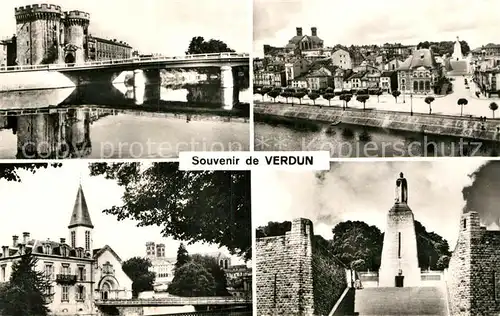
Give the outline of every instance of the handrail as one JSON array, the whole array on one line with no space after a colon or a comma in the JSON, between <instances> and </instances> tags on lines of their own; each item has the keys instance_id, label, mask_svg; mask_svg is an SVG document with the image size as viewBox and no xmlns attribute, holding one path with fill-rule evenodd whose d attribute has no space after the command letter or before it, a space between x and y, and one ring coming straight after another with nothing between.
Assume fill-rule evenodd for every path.
<instances>
[{"instance_id":1,"label":"handrail","mask_svg":"<svg viewBox=\"0 0 500 316\"><path fill-rule=\"evenodd\" d=\"M93 61L75 64L59 64L37 65L27 65L11 66L0 68L0 72L30 70L36 70L43 69L52 70L68 68L84 68L90 66L103 66L121 64L126 64L153 61L165 61L174 60L179 61L200 59L198 60L211 59L238 58L249 58L249 53L240 53L228 52L226 53L194 54L182 56L161 56L163 55L144 57L136 57L124 59L117 59Z\"/></svg>"}]
</instances>

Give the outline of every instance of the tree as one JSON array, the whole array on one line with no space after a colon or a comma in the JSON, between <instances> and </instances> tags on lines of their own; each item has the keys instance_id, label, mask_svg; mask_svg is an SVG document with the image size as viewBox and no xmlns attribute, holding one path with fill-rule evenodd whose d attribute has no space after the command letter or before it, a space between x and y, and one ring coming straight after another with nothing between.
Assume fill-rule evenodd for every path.
<instances>
[{"instance_id":1,"label":"tree","mask_svg":"<svg viewBox=\"0 0 500 316\"><path fill-rule=\"evenodd\" d=\"M115 215L118 220L131 219L138 221L138 226L161 226L163 236L170 236L179 240L185 241L189 244L200 241L216 244L227 247L230 252L242 256L247 260L251 258L251 198L250 171L218 171L188 172L178 170L178 163L156 162L144 167L141 163L94 163L90 165L91 175L95 176L103 175L108 179L115 179L119 185L125 188L121 206L114 206L102 212L108 214Z\"/></svg>"},{"instance_id":2,"label":"tree","mask_svg":"<svg viewBox=\"0 0 500 316\"><path fill-rule=\"evenodd\" d=\"M378 104L380 102L379 99L379 97L384 93L380 90L379 89L376 93L377 99Z\"/></svg>"},{"instance_id":3,"label":"tree","mask_svg":"<svg viewBox=\"0 0 500 316\"><path fill-rule=\"evenodd\" d=\"M435 99L434 97L428 96L430 97L426 97L424 100L426 104L427 103L429 106L429 114L432 114L432 109L431 105L432 103Z\"/></svg>"},{"instance_id":4,"label":"tree","mask_svg":"<svg viewBox=\"0 0 500 316\"><path fill-rule=\"evenodd\" d=\"M495 118L495 111L498 110L498 106L495 102L491 102L489 106L489 109L492 110L492 117Z\"/></svg>"},{"instance_id":5,"label":"tree","mask_svg":"<svg viewBox=\"0 0 500 316\"><path fill-rule=\"evenodd\" d=\"M394 98L395 98L395 102L397 103L397 99L401 94L401 92L397 90L393 90L395 91L391 91L393 92L391 93Z\"/></svg>"},{"instance_id":6,"label":"tree","mask_svg":"<svg viewBox=\"0 0 500 316\"><path fill-rule=\"evenodd\" d=\"M464 105L467 105L468 104L468 100L464 98L459 98L461 99L458 99L457 103L460 107L461 105L461 116L463 116L463 109Z\"/></svg>"},{"instance_id":7,"label":"tree","mask_svg":"<svg viewBox=\"0 0 500 316\"><path fill-rule=\"evenodd\" d=\"M30 315L45 316L50 312L48 306L49 302L53 295L50 290L51 288L51 283L46 277L44 273L36 270L37 263L37 259L29 253L22 256L20 260L14 263L12 267L12 273L9 282L0 292L0 314L8 316L21 316Z\"/></svg>"},{"instance_id":8,"label":"tree","mask_svg":"<svg viewBox=\"0 0 500 316\"><path fill-rule=\"evenodd\" d=\"M192 261L185 264L175 271L175 274L173 279L167 290L169 294L186 297L207 296L215 296L216 285L213 276L207 271L203 265L197 262Z\"/></svg>"},{"instance_id":9,"label":"tree","mask_svg":"<svg viewBox=\"0 0 500 316\"><path fill-rule=\"evenodd\" d=\"M436 266L437 269L439 270L443 270L448 268L450 259L450 256L446 255L442 255L438 260Z\"/></svg>"},{"instance_id":10,"label":"tree","mask_svg":"<svg viewBox=\"0 0 500 316\"><path fill-rule=\"evenodd\" d=\"M417 238L417 250L419 265L420 268L425 269L437 269L437 265L438 259L442 256L450 256L449 246L447 241L439 235L433 232L428 232L424 226L418 221L415 221L415 231Z\"/></svg>"},{"instance_id":11,"label":"tree","mask_svg":"<svg viewBox=\"0 0 500 316\"><path fill-rule=\"evenodd\" d=\"M268 93L268 96L274 99L272 100L275 102L276 102L276 98L282 93L278 90L274 89Z\"/></svg>"},{"instance_id":12,"label":"tree","mask_svg":"<svg viewBox=\"0 0 500 316\"><path fill-rule=\"evenodd\" d=\"M153 290L153 285L156 277L154 272L150 271L149 269L152 265L151 260L138 257L134 257L125 261L122 266L123 270L132 281L132 292L134 298L137 298L140 292L149 291Z\"/></svg>"},{"instance_id":13,"label":"tree","mask_svg":"<svg viewBox=\"0 0 500 316\"><path fill-rule=\"evenodd\" d=\"M334 93L326 92L323 96L324 99L328 100L329 104L330 107L331 105L331 99L335 97Z\"/></svg>"},{"instance_id":14,"label":"tree","mask_svg":"<svg viewBox=\"0 0 500 316\"><path fill-rule=\"evenodd\" d=\"M286 99L286 103L288 103L288 98L293 97L293 94L292 92L287 89L286 89L279 94ZM292 107L293 105L293 98L292 99Z\"/></svg>"},{"instance_id":15,"label":"tree","mask_svg":"<svg viewBox=\"0 0 500 316\"><path fill-rule=\"evenodd\" d=\"M21 182L21 179L17 171L24 170L34 173L33 174L42 168L46 169L49 167L53 167L55 168L63 166L61 163L6 163L4 164L0 164L0 179L4 179L8 181L12 181Z\"/></svg>"},{"instance_id":16,"label":"tree","mask_svg":"<svg viewBox=\"0 0 500 316\"><path fill-rule=\"evenodd\" d=\"M214 296L229 296L230 294L227 289L228 281L226 275L224 271L220 266L217 261L215 257L209 256L196 254L192 256L192 261L199 263L211 274L214 280L215 284L215 291Z\"/></svg>"},{"instance_id":17,"label":"tree","mask_svg":"<svg viewBox=\"0 0 500 316\"><path fill-rule=\"evenodd\" d=\"M345 94L344 97L345 104L345 108L349 107L348 106L348 102L349 103L352 97L352 95L350 94Z\"/></svg>"},{"instance_id":18,"label":"tree","mask_svg":"<svg viewBox=\"0 0 500 316\"><path fill-rule=\"evenodd\" d=\"M315 92L312 92L308 94L308 98L312 100L314 105L315 105L315 101L318 97L319 98L320 95L319 94Z\"/></svg>"},{"instance_id":19,"label":"tree","mask_svg":"<svg viewBox=\"0 0 500 316\"><path fill-rule=\"evenodd\" d=\"M205 54L214 53L231 52L235 51L231 49L225 43L219 40L211 39L207 42L203 37L197 36L199 37L193 37L185 54Z\"/></svg>"},{"instance_id":20,"label":"tree","mask_svg":"<svg viewBox=\"0 0 500 316\"><path fill-rule=\"evenodd\" d=\"M361 95L358 95L356 99L357 99L357 101L363 104L363 110L365 110L365 106L366 102L369 98L369 95L365 94Z\"/></svg>"},{"instance_id":21,"label":"tree","mask_svg":"<svg viewBox=\"0 0 500 316\"><path fill-rule=\"evenodd\" d=\"M350 266L352 270L359 271L365 271L367 269L365 261L363 259L360 259L352 261Z\"/></svg>"},{"instance_id":22,"label":"tree","mask_svg":"<svg viewBox=\"0 0 500 316\"><path fill-rule=\"evenodd\" d=\"M366 268L374 271L378 270L380 264L383 240L383 236L380 230L375 226L370 226L363 222L359 221L348 221L337 224L333 229L333 254L339 258L346 266L350 266L353 261L363 259L366 265Z\"/></svg>"},{"instance_id":23,"label":"tree","mask_svg":"<svg viewBox=\"0 0 500 316\"><path fill-rule=\"evenodd\" d=\"M182 243L181 243L178 248L177 255L176 263L175 264L175 268L176 270L185 264L190 261L190 257L186 248L185 249L185 245Z\"/></svg>"},{"instance_id":24,"label":"tree","mask_svg":"<svg viewBox=\"0 0 500 316\"><path fill-rule=\"evenodd\" d=\"M307 93L303 91L298 91L294 93L293 96L297 98L298 100L299 98L299 104L301 104L301 101L302 99Z\"/></svg>"},{"instance_id":25,"label":"tree","mask_svg":"<svg viewBox=\"0 0 500 316\"><path fill-rule=\"evenodd\" d=\"M260 93L258 94L262 95L262 98L264 102L264 99L265 95L272 91L272 88L270 87L264 87L260 89Z\"/></svg>"},{"instance_id":26,"label":"tree","mask_svg":"<svg viewBox=\"0 0 500 316\"><path fill-rule=\"evenodd\" d=\"M256 238L268 237L285 235L286 231L291 231L291 224L293 224L289 221L284 221L286 222L267 222L269 223L265 226L259 227L256 229Z\"/></svg>"}]
</instances>

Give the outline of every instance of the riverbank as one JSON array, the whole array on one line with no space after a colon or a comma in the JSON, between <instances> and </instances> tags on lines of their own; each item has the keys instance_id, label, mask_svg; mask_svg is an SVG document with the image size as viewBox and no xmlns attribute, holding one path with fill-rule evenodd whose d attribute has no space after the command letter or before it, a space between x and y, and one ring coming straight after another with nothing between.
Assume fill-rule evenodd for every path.
<instances>
[{"instance_id":1,"label":"riverbank","mask_svg":"<svg viewBox=\"0 0 500 316\"><path fill-rule=\"evenodd\" d=\"M345 124L420 133L490 141L499 141L500 131L500 120L488 119L485 123L476 118L416 113L398 112L377 110L366 110L349 108L343 111L341 107L323 107L307 105L295 105L279 103L254 103L254 121L273 124L282 119L284 126L305 121L326 123L334 125Z\"/></svg>"}]
</instances>

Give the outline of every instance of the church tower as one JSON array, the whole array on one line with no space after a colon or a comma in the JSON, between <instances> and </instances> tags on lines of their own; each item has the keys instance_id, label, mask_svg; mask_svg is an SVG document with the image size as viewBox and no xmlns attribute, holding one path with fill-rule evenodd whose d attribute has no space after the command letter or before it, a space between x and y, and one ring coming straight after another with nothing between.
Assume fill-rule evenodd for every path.
<instances>
[{"instance_id":1,"label":"church tower","mask_svg":"<svg viewBox=\"0 0 500 316\"><path fill-rule=\"evenodd\" d=\"M395 202L393 206L390 210L387 217L387 226L384 235L381 263L379 274L379 287L408 287L419 286L420 282L420 270L418 265L417 244L414 221L414 216L408 205L408 186L402 172L399 177L396 181L396 193Z\"/></svg>"},{"instance_id":2,"label":"church tower","mask_svg":"<svg viewBox=\"0 0 500 316\"><path fill-rule=\"evenodd\" d=\"M93 225L90 216L85 198L81 184L80 185L77 194L69 226L68 227L70 234L70 244L72 248L83 248L86 253L88 252L91 253L93 248Z\"/></svg>"}]
</instances>

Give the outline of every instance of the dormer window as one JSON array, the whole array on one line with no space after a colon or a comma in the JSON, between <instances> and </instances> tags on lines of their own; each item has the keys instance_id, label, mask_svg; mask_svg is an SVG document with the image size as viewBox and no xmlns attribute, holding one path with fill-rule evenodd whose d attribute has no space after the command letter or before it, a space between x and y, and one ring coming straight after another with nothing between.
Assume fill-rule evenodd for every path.
<instances>
[{"instance_id":1,"label":"dormer window","mask_svg":"<svg viewBox=\"0 0 500 316\"><path fill-rule=\"evenodd\" d=\"M61 254L63 257L67 257L69 252L68 251L67 247L63 246L61 248Z\"/></svg>"},{"instance_id":2,"label":"dormer window","mask_svg":"<svg viewBox=\"0 0 500 316\"><path fill-rule=\"evenodd\" d=\"M44 247L44 253L47 254L51 254L51 251L52 249L50 244L46 244Z\"/></svg>"}]
</instances>

